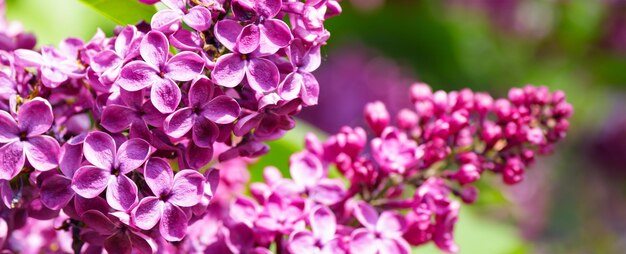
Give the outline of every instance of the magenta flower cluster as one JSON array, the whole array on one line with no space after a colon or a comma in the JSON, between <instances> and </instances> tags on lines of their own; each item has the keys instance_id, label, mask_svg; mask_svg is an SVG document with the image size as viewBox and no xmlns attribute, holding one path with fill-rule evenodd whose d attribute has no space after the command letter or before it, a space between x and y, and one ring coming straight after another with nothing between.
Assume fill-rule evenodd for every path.
<instances>
[{"instance_id":1,"label":"magenta flower cluster","mask_svg":"<svg viewBox=\"0 0 626 254\"><path fill-rule=\"evenodd\" d=\"M394 125L384 104L376 101L365 106L365 117L370 129L344 127L341 131L322 142L313 134L306 135L305 150L291 155L289 170L290 178L285 178L277 168L269 167L264 170L264 182L250 184L251 199L242 195L241 188L248 180L244 178L224 175L217 193L218 198L210 207L210 212L196 225L211 225L211 229L195 227L179 247L186 252L243 253L370 253L375 254L388 253L409 254L412 247L431 242L444 252L458 252L460 248L455 244L453 231L458 218L461 203L473 204L478 195L478 189L472 185L485 173L501 175L504 182L510 184L518 183L537 154L547 153L565 136L572 110L561 91L549 92L547 88L531 86L511 89L507 98L495 100L487 93L476 93L468 89L446 93L442 91L432 92L428 85L417 83L410 88L410 96L414 107L397 112ZM241 165L218 165L236 172L241 172Z\"/></svg>"},{"instance_id":2,"label":"magenta flower cluster","mask_svg":"<svg viewBox=\"0 0 626 254\"><path fill-rule=\"evenodd\" d=\"M72 38L64 39L57 48L49 46L34 50L34 38L1 22L0 66L0 193L1 199L0 240L6 250L21 252L33 248L10 238L14 232L27 231L32 219L62 219L57 228L71 232L69 251L107 251L111 253L154 253L166 242L181 241L185 236L189 225L203 216L218 184L218 170L207 170L209 164L241 157L255 157L267 152L266 140L276 139L294 126L293 116L303 107L317 104L319 85L311 73L321 64L320 48L331 35L324 27L325 20L342 12L336 0L285 1L281 0L161 0L165 7L153 15L151 22L116 28L114 37L107 37L101 30L89 41ZM147 5L159 2L143 0Z\"/></svg>"}]
</instances>

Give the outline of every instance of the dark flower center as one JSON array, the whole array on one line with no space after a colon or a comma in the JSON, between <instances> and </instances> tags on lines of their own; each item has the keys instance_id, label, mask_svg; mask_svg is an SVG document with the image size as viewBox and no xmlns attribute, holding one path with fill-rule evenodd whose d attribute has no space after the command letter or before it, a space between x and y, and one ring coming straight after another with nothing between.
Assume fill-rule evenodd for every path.
<instances>
[{"instance_id":1,"label":"dark flower center","mask_svg":"<svg viewBox=\"0 0 626 254\"><path fill-rule=\"evenodd\" d=\"M162 193L159 195L159 199L165 202L171 197L171 193L164 193L166 192Z\"/></svg>"},{"instance_id":2,"label":"dark flower center","mask_svg":"<svg viewBox=\"0 0 626 254\"><path fill-rule=\"evenodd\" d=\"M26 141L28 139L27 136L27 132L21 132L19 135L20 141Z\"/></svg>"}]
</instances>

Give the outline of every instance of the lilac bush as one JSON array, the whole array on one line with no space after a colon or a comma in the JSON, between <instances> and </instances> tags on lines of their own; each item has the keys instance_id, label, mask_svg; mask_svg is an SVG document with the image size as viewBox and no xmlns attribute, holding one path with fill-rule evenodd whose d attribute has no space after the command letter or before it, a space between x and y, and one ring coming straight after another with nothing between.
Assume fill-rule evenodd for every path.
<instances>
[{"instance_id":1,"label":"lilac bush","mask_svg":"<svg viewBox=\"0 0 626 254\"><path fill-rule=\"evenodd\" d=\"M507 98L494 100L490 95L466 89L449 93L431 90L426 84L414 84L409 91L412 107L397 112L395 127L384 103L374 102L365 106L365 119L370 129L346 127L323 142L313 135L305 136L306 150L290 155L289 179L276 167L267 167L263 172L264 182L249 183L248 165L270 149L264 142L276 139L295 126L294 115L318 102L319 85L313 73L321 64L320 49L330 37L323 21L342 12L336 0L283 1L279 0L160 0L167 7L155 13L150 22L116 28L114 37L106 37L100 29L88 42L73 38L64 39L57 48L46 46L34 50L30 38L20 31L2 31L11 44L0 44L0 194L3 200L0 210L0 245L8 252L117 253L410 253L412 247L433 241L442 251L457 252L453 232L461 202L473 203L479 192L473 185L486 172L500 174L507 185L519 182L536 155L547 153L566 135L572 110L563 93L533 86L511 89ZM20 239L46 235L27 245ZM156 4L155 0L140 0L146 4Z\"/></svg>"}]
</instances>

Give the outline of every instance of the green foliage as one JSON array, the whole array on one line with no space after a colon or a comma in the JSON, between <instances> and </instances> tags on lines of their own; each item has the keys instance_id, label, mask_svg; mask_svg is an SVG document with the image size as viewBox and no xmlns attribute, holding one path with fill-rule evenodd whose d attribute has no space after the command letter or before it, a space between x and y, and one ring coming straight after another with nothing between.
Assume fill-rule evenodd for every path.
<instances>
[{"instance_id":1,"label":"green foliage","mask_svg":"<svg viewBox=\"0 0 626 254\"><path fill-rule=\"evenodd\" d=\"M120 25L135 24L142 20L149 22L153 14L156 13L156 7L152 5L146 5L141 3L136 0L78 0L81 2L97 11L97 12Z\"/></svg>"}]
</instances>

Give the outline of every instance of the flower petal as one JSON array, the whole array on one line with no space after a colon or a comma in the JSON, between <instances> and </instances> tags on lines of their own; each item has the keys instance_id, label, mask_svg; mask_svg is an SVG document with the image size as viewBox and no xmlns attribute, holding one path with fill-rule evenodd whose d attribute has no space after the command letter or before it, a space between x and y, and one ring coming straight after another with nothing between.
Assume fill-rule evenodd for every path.
<instances>
[{"instance_id":1,"label":"flower petal","mask_svg":"<svg viewBox=\"0 0 626 254\"><path fill-rule=\"evenodd\" d=\"M49 136L38 136L27 139L29 140L21 143L25 144L24 145L24 152L30 164L36 169L42 171L46 171L57 167L59 158L60 151L60 147L57 141L53 138Z\"/></svg>"},{"instance_id":2,"label":"flower petal","mask_svg":"<svg viewBox=\"0 0 626 254\"><path fill-rule=\"evenodd\" d=\"M102 193L109 183L109 177L111 176L110 171L91 166L83 166L76 171L72 180L71 188L79 195L85 198L92 198L96 197L101 193Z\"/></svg>"},{"instance_id":3,"label":"flower petal","mask_svg":"<svg viewBox=\"0 0 626 254\"><path fill-rule=\"evenodd\" d=\"M195 169L199 169L207 165L211 161L213 153L213 147L211 146L205 148L197 146L195 142L191 142L188 146L185 151L185 159L187 164L189 168Z\"/></svg>"},{"instance_id":4,"label":"flower petal","mask_svg":"<svg viewBox=\"0 0 626 254\"><path fill-rule=\"evenodd\" d=\"M180 29L180 20L184 13L179 10L164 9L166 10L161 10L156 13L152 16L151 22L151 26L153 30L159 31L165 33L171 33L176 31Z\"/></svg>"},{"instance_id":5,"label":"flower petal","mask_svg":"<svg viewBox=\"0 0 626 254\"><path fill-rule=\"evenodd\" d=\"M310 153L306 152L301 152L295 154L291 156L290 161L290 174L295 182L303 186L307 187L311 187L315 185L324 175L324 169L322 164L320 160L314 155Z\"/></svg>"},{"instance_id":6,"label":"flower petal","mask_svg":"<svg viewBox=\"0 0 626 254\"><path fill-rule=\"evenodd\" d=\"M318 104L319 92L319 84L315 76L309 73L302 73L303 81L303 86L301 90L301 97L304 104L309 106Z\"/></svg>"},{"instance_id":7,"label":"flower petal","mask_svg":"<svg viewBox=\"0 0 626 254\"><path fill-rule=\"evenodd\" d=\"M218 58L214 69L211 73L212 78L218 85L226 87L234 87L240 84L244 77L246 73L246 62L241 59L240 55L232 53L228 53Z\"/></svg>"},{"instance_id":8,"label":"flower petal","mask_svg":"<svg viewBox=\"0 0 626 254\"><path fill-rule=\"evenodd\" d=\"M153 67L142 61L134 61L127 64L121 69L120 73L119 78L116 82L120 87L127 91L138 91L145 88L149 86L156 81L161 79L158 74L157 70Z\"/></svg>"},{"instance_id":9,"label":"flower petal","mask_svg":"<svg viewBox=\"0 0 626 254\"><path fill-rule=\"evenodd\" d=\"M101 120L101 125L107 130L114 133L120 132L125 130L129 128L130 124L137 118L133 109L123 106L114 104L106 106L102 113Z\"/></svg>"},{"instance_id":10,"label":"flower petal","mask_svg":"<svg viewBox=\"0 0 626 254\"><path fill-rule=\"evenodd\" d=\"M159 158L152 158L147 161L144 167L144 174L145 180L148 186L151 190L155 196L159 196L163 194L169 194L172 188L173 184L173 172L168 162L163 159Z\"/></svg>"},{"instance_id":11,"label":"flower petal","mask_svg":"<svg viewBox=\"0 0 626 254\"><path fill-rule=\"evenodd\" d=\"M130 232L129 235L134 249L136 249L141 253L155 253L157 249L157 245L153 239L146 235L142 234L138 232Z\"/></svg>"},{"instance_id":12,"label":"flower petal","mask_svg":"<svg viewBox=\"0 0 626 254\"><path fill-rule=\"evenodd\" d=\"M300 93L304 81L302 75L296 72L287 75L281 83L278 88L278 93L282 99L287 100L292 100L298 97Z\"/></svg>"},{"instance_id":13,"label":"flower petal","mask_svg":"<svg viewBox=\"0 0 626 254\"><path fill-rule=\"evenodd\" d=\"M0 110L0 143L7 143L12 141L16 141L19 137L19 132L20 132L19 128L14 119L8 112Z\"/></svg>"},{"instance_id":14,"label":"flower petal","mask_svg":"<svg viewBox=\"0 0 626 254\"><path fill-rule=\"evenodd\" d=\"M188 97L189 99L189 104L194 107L198 107L210 101L213 96L214 91L215 87L211 80L204 76L203 76L198 79L194 81L189 89Z\"/></svg>"},{"instance_id":15,"label":"flower petal","mask_svg":"<svg viewBox=\"0 0 626 254\"><path fill-rule=\"evenodd\" d=\"M255 10L258 14L258 15L262 16L266 18L271 18L277 15L280 10L282 5L282 1L280 0L258 0L256 1L255 2Z\"/></svg>"},{"instance_id":16,"label":"flower petal","mask_svg":"<svg viewBox=\"0 0 626 254\"><path fill-rule=\"evenodd\" d=\"M142 199L137 206L133 209L132 214L133 221L136 226L141 229L145 230L149 230L153 228L159 221L161 217L163 211L164 203L157 197L150 196Z\"/></svg>"},{"instance_id":17,"label":"flower petal","mask_svg":"<svg viewBox=\"0 0 626 254\"><path fill-rule=\"evenodd\" d=\"M148 158L151 152L151 148L149 143L142 139L133 138L123 143L121 146L120 146L116 156L116 161L119 165L120 174L125 174L140 167Z\"/></svg>"},{"instance_id":18,"label":"flower petal","mask_svg":"<svg viewBox=\"0 0 626 254\"><path fill-rule=\"evenodd\" d=\"M15 57L15 59L18 64L29 67L35 67L39 66L44 63L44 59L43 59L42 55L34 51L25 49L17 49L14 51Z\"/></svg>"},{"instance_id":19,"label":"flower petal","mask_svg":"<svg viewBox=\"0 0 626 254\"><path fill-rule=\"evenodd\" d=\"M166 65L164 70L165 76L173 80L180 81L188 81L192 80L202 73L205 63L202 57L192 52L186 51L178 54L169 59Z\"/></svg>"},{"instance_id":20,"label":"flower petal","mask_svg":"<svg viewBox=\"0 0 626 254\"><path fill-rule=\"evenodd\" d=\"M164 132L168 135L174 138L179 138L183 136L188 133L191 129L194 123L194 119L193 112L191 108L182 108L169 115L166 119L164 125Z\"/></svg>"},{"instance_id":21,"label":"flower petal","mask_svg":"<svg viewBox=\"0 0 626 254\"><path fill-rule=\"evenodd\" d=\"M411 249L408 243L402 238L384 238L379 240L379 251L380 253L391 254L409 254L411 253Z\"/></svg>"},{"instance_id":22,"label":"flower petal","mask_svg":"<svg viewBox=\"0 0 626 254\"><path fill-rule=\"evenodd\" d=\"M20 130L28 132L28 137L33 137L45 133L51 126L53 122L53 118L52 109L48 101L40 98L36 98L23 104L19 109L17 117L17 122Z\"/></svg>"},{"instance_id":23,"label":"flower petal","mask_svg":"<svg viewBox=\"0 0 626 254\"><path fill-rule=\"evenodd\" d=\"M243 27L239 23L234 20L226 19L228 20L222 20L217 22L214 28L215 35L219 42L231 51L233 51L237 42L237 38L243 29Z\"/></svg>"},{"instance_id":24,"label":"flower petal","mask_svg":"<svg viewBox=\"0 0 626 254\"><path fill-rule=\"evenodd\" d=\"M233 131L236 136L240 136L240 137L248 133L253 129L258 127L264 115L256 112L254 112L249 115L245 116L238 120L234 127Z\"/></svg>"},{"instance_id":25,"label":"flower petal","mask_svg":"<svg viewBox=\"0 0 626 254\"><path fill-rule=\"evenodd\" d=\"M268 55L276 53L279 49L287 47L293 38L291 31L285 22L277 19L268 19L259 24L260 30L260 45L259 52L264 55L266 54Z\"/></svg>"},{"instance_id":26,"label":"flower petal","mask_svg":"<svg viewBox=\"0 0 626 254\"><path fill-rule=\"evenodd\" d=\"M21 142L17 141L6 144L0 148L0 179L6 180L10 180L18 174L24 166L25 160L24 148Z\"/></svg>"},{"instance_id":27,"label":"flower petal","mask_svg":"<svg viewBox=\"0 0 626 254\"><path fill-rule=\"evenodd\" d=\"M102 73L109 69L113 68L121 63L123 59L120 58L115 51L111 50L104 50L94 55L91 59L90 66L94 71L98 73Z\"/></svg>"},{"instance_id":28,"label":"flower petal","mask_svg":"<svg viewBox=\"0 0 626 254\"><path fill-rule=\"evenodd\" d=\"M204 31L210 28L211 22L212 21L211 12L206 8L202 6L196 6L190 9L189 9L187 14L183 16L183 21L190 27L198 31Z\"/></svg>"},{"instance_id":29,"label":"flower petal","mask_svg":"<svg viewBox=\"0 0 626 254\"><path fill-rule=\"evenodd\" d=\"M178 207L167 202L164 207L163 213L160 222L159 229L163 238L168 241L180 241L184 237L186 233L187 223L188 219L183 211Z\"/></svg>"},{"instance_id":30,"label":"flower petal","mask_svg":"<svg viewBox=\"0 0 626 254\"><path fill-rule=\"evenodd\" d=\"M203 175L196 171L187 169L181 171L176 174L174 178L174 182L171 195L172 195L168 201L178 206L185 207L189 207L197 204L201 199L204 192L204 183L205 179Z\"/></svg>"},{"instance_id":31,"label":"flower petal","mask_svg":"<svg viewBox=\"0 0 626 254\"><path fill-rule=\"evenodd\" d=\"M107 203L114 209L122 211L127 211L131 209L138 201L138 189L135 183L125 175L119 175L110 182L106 192Z\"/></svg>"},{"instance_id":32,"label":"flower petal","mask_svg":"<svg viewBox=\"0 0 626 254\"><path fill-rule=\"evenodd\" d=\"M323 206L319 206L311 212L309 219L314 236L318 239L323 243L330 241L331 239L335 237L336 227L336 219L334 213L328 208Z\"/></svg>"},{"instance_id":33,"label":"flower petal","mask_svg":"<svg viewBox=\"0 0 626 254\"><path fill-rule=\"evenodd\" d=\"M353 214L362 225L371 230L374 230L376 226L378 219L378 214L375 209L368 204L362 201L357 203L354 207Z\"/></svg>"},{"instance_id":34,"label":"flower petal","mask_svg":"<svg viewBox=\"0 0 626 254\"><path fill-rule=\"evenodd\" d=\"M105 169L111 169L115 160L116 148L114 139L109 135L103 132L96 131L87 135L83 144L83 150L85 158L93 165L100 168Z\"/></svg>"},{"instance_id":35,"label":"flower petal","mask_svg":"<svg viewBox=\"0 0 626 254\"><path fill-rule=\"evenodd\" d=\"M350 253L369 254L374 254L378 253L377 243L377 239L374 235L363 228L360 228L352 232L350 243Z\"/></svg>"},{"instance_id":36,"label":"flower petal","mask_svg":"<svg viewBox=\"0 0 626 254\"><path fill-rule=\"evenodd\" d=\"M182 95L179 87L172 80L165 78L167 79L162 79L155 82L152 85L150 97L152 103L159 112L164 113L170 113L176 110L181 100Z\"/></svg>"},{"instance_id":37,"label":"flower petal","mask_svg":"<svg viewBox=\"0 0 626 254\"><path fill-rule=\"evenodd\" d=\"M406 229L406 222L405 218L401 215L395 212L391 211L382 212L376 225L376 230L384 236L388 238L401 237Z\"/></svg>"},{"instance_id":38,"label":"flower petal","mask_svg":"<svg viewBox=\"0 0 626 254\"><path fill-rule=\"evenodd\" d=\"M309 231L298 231L290 235L288 247L291 253L315 254L319 254L319 247L316 246L317 240Z\"/></svg>"},{"instance_id":39,"label":"flower petal","mask_svg":"<svg viewBox=\"0 0 626 254\"><path fill-rule=\"evenodd\" d=\"M236 100L231 97L225 95L221 95L216 97L209 102L203 106L202 110L201 115L205 117L213 122L220 124L228 124L234 122L240 114L241 109L239 105Z\"/></svg>"},{"instance_id":40,"label":"flower petal","mask_svg":"<svg viewBox=\"0 0 626 254\"><path fill-rule=\"evenodd\" d=\"M195 122L192 129L192 137L194 142L197 146L206 148L211 147L216 140L219 135L219 129L217 125L203 117L196 117Z\"/></svg>"},{"instance_id":41,"label":"flower petal","mask_svg":"<svg viewBox=\"0 0 626 254\"><path fill-rule=\"evenodd\" d=\"M55 174L45 179L42 184L40 193L42 203L47 207L54 210L58 210L66 206L74 195L75 194L71 187L71 179L65 177L61 175Z\"/></svg>"},{"instance_id":42,"label":"flower petal","mask_svg":"<svg viewBox=\"0 0 626 254\"><path fill-rule=\"evenodd\" d=\"M119 253L128 254L132 253L132 244L128 235L125 231L118 231L117 233L111 236L106 239L103 245L105 249L108 253Z\"/></svg>"},{"instance_id":43,"label":"flower petal","mask_svg":"<svg viewBox=\"0 0 626 254\"><path fill-rule=\"evenodd\" d=\"M260 30L258 26L254 24L249 24L243 28L239 35L238 35L234 50L232 51L242 54L247 54L251 53L256 50L259 46L260 42Z\"/></svg>"},{"instance_id":44,"label":"flower petal","mask_svg":"<svg viewBox=\"0 0 626 254\"><path fill-rule=\"evenodd\" d=\"M149 64L156 68L160 69L164 66L169 55L169 44L167 39L165 35L158 31L149 31L143 38L139 48L140 54L145 61Z\"/></svg>"},{"instance_id":45,"label":"flower petal","mask_svg":"<svg viewBox=\"0 0 626 254\"><path fill-rule=\"evenodd\" d=\"M90 210L85 212L81 215L81 219L89 228L93 229L98 232L105 235L109 235L115 232L116 228L115 224L109 218L99 211L95 210Z\"/></svg>"},{"instance_id":46,"label":"flower petal","mask_svg":"<svg viewBox=\"0 0 626 254\"><path fill-rule=\"evenodd\" d=\"M278 69L274 63L266 59L259 58L255 58L250 60L247 66L246 71L247 80L251 88L258 92L267 92L275 89L279 82L279 73Z\"/></svg>"}]
</instances>

